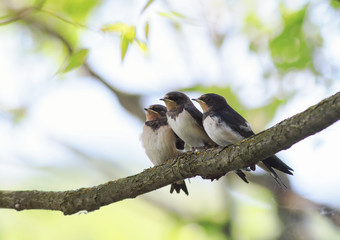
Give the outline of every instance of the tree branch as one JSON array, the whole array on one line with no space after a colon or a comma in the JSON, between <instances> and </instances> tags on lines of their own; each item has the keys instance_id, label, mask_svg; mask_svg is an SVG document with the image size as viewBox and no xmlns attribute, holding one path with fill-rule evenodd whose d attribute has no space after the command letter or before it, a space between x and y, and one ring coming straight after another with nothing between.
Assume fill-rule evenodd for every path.
<instances>
[{"instance_id":1,"label":"tree branch","mask_svg":"<svg viewBox=\"0 0 340 240\"><path fill-rule=\"evenodd\" d=\"M242 141L242 142L230 146L223 149L217 148L199 152L188 152L184 153L162 165L147 169L138 174L99 185L94 187L62 192L26 191L0 191L0 208L12 208L17 210L32 209L45 209L62 211L65 215L75 213L82 210L91 211L98 209L103 206L128 198L134 198L140 195L160 188L182 179L200 176L205 179L210 179L217 176L222 176L231 171L249 166L281 150L286 149L303 139L324 129L340 119L340 91L334 95L309 108L305 111L283 121L269 129Z\"/></svg>"}]
</instances>

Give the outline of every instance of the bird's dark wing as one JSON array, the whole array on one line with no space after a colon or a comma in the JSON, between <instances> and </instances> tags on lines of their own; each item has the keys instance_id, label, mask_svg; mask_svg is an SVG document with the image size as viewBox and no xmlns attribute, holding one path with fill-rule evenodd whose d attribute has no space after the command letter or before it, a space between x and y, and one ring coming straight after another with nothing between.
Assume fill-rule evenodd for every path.
<instances>
[{"instance_id":1,"label":"bird's dark wing","mask_svg":"<svg viewBox=\"0 0 340 240\"><path fill-rule=\"evenodd\" d=\"M176 148L179 150L184 150L184 145L185 145L184 141L180 138L174 133L175 134L176 144Z\"/></svg>"},{"instance_id":2,"label":"bird's dark wing","mask_svg":"<svg viewBox=\"0 0 340 240\"><path fill-rule=\"evenodd\" d=\"M247 121L239 114L233 109L230 107L228 107L228 108L221 111L219 111L220 117L221 117L221 121L223 121L233 130L237 132L242 136L245 138L247 138L253 135L254 135L254 133L251 128Z\"/></svg>"},{"instance_id":3,"label":"bird's dark wing","mask_svg":"<svg viewBox=\"0 0 340 240\"><path fill-rule=\"evenodd\" d=\"M203 126L202 119L203 115L202 112L201 112L192 104L187 104L184 106L184 110L188 111L190 114L195 120L203 130Z\"/></svg>"}]
</instances>

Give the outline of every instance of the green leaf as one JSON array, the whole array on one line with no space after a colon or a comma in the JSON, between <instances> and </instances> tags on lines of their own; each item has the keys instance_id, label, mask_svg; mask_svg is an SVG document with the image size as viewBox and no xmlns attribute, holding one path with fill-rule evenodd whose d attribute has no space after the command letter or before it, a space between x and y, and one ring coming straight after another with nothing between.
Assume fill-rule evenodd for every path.
<instances>
[{"instance_id":1,"label":"green leaf","mask_svg":"<svg viewBox=\"0 0 340 240\"><path fill-rule=\"evenodd\" d=\"M130 27L127 24L119 22L112 24L108 24L104 25L101 29L101 31L106 32L117 32L121 33L127 30Z\"/></svg>"},{"instance_id":2,"label":"green leaf","mask_svg":"<svg viewBox=\"0 0 340 240\"><path fill-rule=\"evenodd\" d=\"M251 12L253 13L249 13L247 17L245 19L245 24L248 25L249 25L255 28L260 29L264 26L263 25L260 20L258 16L255 12Z\"/></svg>"},{"instance_id":3,"label":"green leaf","mask_svg":"<svg viewBox=\"0 0 340 240\"><path fill-rule=\"evenodd\" d=\"M301 69L310 68L314 69L312 60L313 52L313 46L308 42L305 34L303 29L303 25L305 18L307 7L306 5L304 8L296 12L288 13L283 9L282 10L284 18L284 27L282 31L278 36L271 40L269 44L272 58L277 68L286 71L293 68L296 69Z\"/></svg>"},{"instance_id":4,"label":"green leaf","mask_svg":"<svg viewBox=\"0 0 340 240\"><path fill-rule=\"evenodd\" d=\"M50 1L45 1L44 6L44 8L49 9L53 9L53 11L57 13L61 13L65 14L73 20L71 21L85 21L88 15L95 7L101 3L101 1L95 0L71 0L73 1L67 0L48 0Z\"/></svg>"},{"instance_id":5,"label":"green leaf","mask_svg":"<svg viewBox=\"0 0 340 240\"><path fill-rule=\"evenodd\" d=\"M153 0L149 0L144 7L141 12L141 14L155 1Z\"/></svg>"},{"instance_id":6,"label":"green leaf","mask_svg":"<svg viewBox=\"0 0 340 240\"><path fill-rule=\"evenodd\" d=\"M132 25L128 25L124 23L118 22L117 23L105 25L100 29L104 32L110 32L119 33L121 37L124 37L128 39L131 44L135 38L136 34L136 27Z\"/></svg>"},{"instance_id":7,"label":"green leaf","mask_svg":"<svg viewBox=\"0 0 340 240\"><path fill-rule=\"evenodd\" d=\"M188 18L184 16L184 15L177 12L171 11L169 12L158 12L159 15L169 19L173 21L173 20L177 20L178 18L183 19L188 19Z\"/></svg>"},{"instance_id":8,"label":"green leaf","mask_svg":"<svg viewBox=\"0 0 340 240\"><path fill-rule=\"evenodd\" d=\"M338 0L331 0L330 5L334 8L336 8L334 9L340 8L340 1Z\"/></svg>"},{"instance_id":9,"label":"green leaf","mask_svg":"<svg viewBox=\"0 0 340 240\"><path fill-rule=\"evenodd\" d=\"M196 20L191 18L187 17L180 13L172 11L168 12L158 12L158 16L159 15L170 20L174 28L179 31L180 29L181 31L181 24L183 23L192 24L196 24Z\"/></svg>"},{"instance_id":10,"label":"green leaf","mask_svg":"<svg viewBox=\"0 0 340 240\"><path fill-rule=\"evenodd\" d=\"M130 43L129 39L124 36L122 36L121 39L121 60L123 61L125 57L126 53Z\"/></svg>"},{"instance_id":11,"label":"green leaf","mask_svg":"<svg viewBox=\"0 0 340 240\"><path fill-rule=\"evenodd\" d=\"M145 37L147 41L149 37L149 22L146 22L144 32L145 30Z\"/></svg>"},{"instance_id":12,"label":"green leaf","mask_svg":"<svg viewBox=\"0 0 340 240\"><path fill-rule=\"evenodd\" d=\"M134 26L129 26L123 34L129 41L131 45L132 43L135 39L136 35L136 27Z\"/></svg>"},{"instance_id":13,"label":"green leaf","mask_svg":"<svg viewBox=\"0 0 340 240\"><path fill-rule=\"evenodd\" d=\"M123 61L127 52L129 45L133 43L136 39L136 27L133 25L128 25L124 23L118 22L117 23L105 25L100 29L104 32L112 32L117 33L120 35L121 53L121 60Z\"/></svg>"},{"instance_id":14,"label":"green leaf","mask_svg":"<svg viewBox=\"0 0 340 240\"><path fill-rule=\"evenodd\" d=\"M169 12L174 16L180 18L186 19L187 17L184 16L184 15L174 11Z\"/></svg>"},{"instance_id":15,"label":"green leaf","mask_svg":"<svg viewBox=\"0 0 340 240\"><path fill-rule=\"evenodd\" d=\"M147 53L148 52L148 48L146 43L142 42L137 39L134 40L137 42L137 43L139 47L142 51L143 53Z\"/></svg>"},{"instance_id":16,"label":"green leaf","mask_svg":"<svg viewBox=\"0 0 340 240\"><path fill-rule=\"evenodd\" d=\"M66 62L66 67L62 70L60 71L59 69L58 73L66 73L81 66L85 61L88 54L88 49L82 49L77 52L76 52L69 56Z\"/></svg>"},{"instance_id":17,"label":"green leaf","mask_svg":"<svg viewBox=\"0 0 340 240\"><path fill-rule=\"evenodd\" d=\"M86 28L86 22L89 15L103 0L47 0L31 0L29 1L15 1L22 3L26 2L25 8L30 1L34 9L34 21L40 24L42 29L50 29L52 33L48 31L32 31L35 42L37 42L38 50L41 50L49 56L54 55L59 58L60 56L60 48L56 47L56 40L52 42L48 36L53 36L57 35L63 38L62 43L64 39L73 50L75 46L79 46L79 35L82 30L81 28ZM29 27L29 24L25 24Z\"/></svg>"}]
</instances>

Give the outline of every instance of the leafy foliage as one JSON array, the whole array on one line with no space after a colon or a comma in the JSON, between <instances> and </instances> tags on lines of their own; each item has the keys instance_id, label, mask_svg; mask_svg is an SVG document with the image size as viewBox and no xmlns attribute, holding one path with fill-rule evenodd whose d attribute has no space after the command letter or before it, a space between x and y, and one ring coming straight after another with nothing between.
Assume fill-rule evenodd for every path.
<instances>
[{"instance_id":1,"label":"leafy foliage","mask_svg":"<svg viewBox=\"0 0 340 240\"><path fill-rule=\"evenodd\" d=\"M308 42L304 30L303 26L306 14L308 4L304 8L296 12L288 13L282 6L283 26L283 30L278 36L271 40L270 44L269 44L273 60L278 69L283 71L287 71L292 68L297 69L313 68L312 58L313 52L313 48Z\"/></svg>"},{"instance_id":2,"label":"leafy foliage","mask_svg":"<svg viewBox=\"0 0 340 240\"><path fill-rule=\"evenodd\" d=\"M340 8L340 1L338 0L331 0L330 2L332 7L336 8L334 9Z\"/></svg>"},{"instance_id":3,"label":"leafy foliage","mask_svg":"<svg viewBox=\"0 0 340 240\"><path fill-rule=\"evenodd\" d=\"M136 40L136 27L132 25L128 25L123 23L118 22L118 23L111 24L103 26L101 29L104 32L111 32L118 33L120 36L121 50L121 60L123 61L124 59L129 46L130 45Z\"/></svg>"},{"instance_id":4,"label":"leafy foliage","mask_svg":"<svg viewBox=\"0 0 340 240\"><path fill-rule=\"evenodd\" d=\"M81 66L85 61L87 57L89 50L87 49L82 49L70 55L66 61L65 67L60 69L58 72L59 73L66 73Z\"/></svg>"},{"instance_id":5,"label":"leafy foliage","mask_svg":"<svg viewBox=\"0 0 340 240\"><path fill-rule=\"evenodd\" d=\"M56 13L62 14L66 17L70 18L73 21L78 22L76 21L82 22L86 20L90 12L103 1L99 0L71 0L73 1L65 0L49 0L44 2L44 4L43 8L45 8Z\"/></svg>"}]
</instances>

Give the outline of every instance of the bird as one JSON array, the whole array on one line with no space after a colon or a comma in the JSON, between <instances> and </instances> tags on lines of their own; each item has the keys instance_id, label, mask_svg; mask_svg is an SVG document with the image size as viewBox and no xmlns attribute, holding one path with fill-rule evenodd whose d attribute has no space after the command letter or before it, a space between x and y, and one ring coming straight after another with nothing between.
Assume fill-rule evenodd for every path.
<instances>
[{"instance_id":1,"label":"bird","mask_svg":"<svg viewBox=\"0 0 340 240\"><path fill-rule=\"evenodd\" d=\"M146 154L154 165L159 165L166 162L171 158L176 157L184 147L184 143L173 131L168 124L167 120L166 115L167 110L165 106L158 104L154 104L156 105L151 105L147 108L143 108L146 112L146 119L141 136L142 143L145 150ZM187 195L189 195L186 185L184 181L185 180L181 180L171 184L170 193L173 193L174 189L179 194L181 190Z\"/></svg>"},{"instance_id":2,"label":"bird","mask_svg":"<svg viewBox=\"0 0 340 240\"><path fill-rule=\"evenodd\" d=\"M203 148L216 145L209 137L205 131L202 124L202 113L194 105L188 96L181 92L173 91L174 92L169 92L160 100L164 101L167 109L166 117L167 116L168 123L175 133L187 144L191 146L192 150Z\"/></svg>"},{"instance_id":3,"label":"bird","mask_svg":"<svg viewBox=\"0 0 340 240\"><path fill-rule=\"evenodd\" d=\"M203 111L203 127L210 138L218 145L224 147L233 144L256 134L252 130L251 125L238 113L228 104L225 98L217 94L211 93L202 95L198 98L193 100L199 103ZM279 185L285 186L275 171L275 169L287 174L292 175L294 170L287 165L275 155L274 155L262 160L258 165L265 170L269 171ZM250 168L255 171L255 165Z\"/></svg>"},{"instance_id":4,"label":"bird","mask_svg":"<svg viewBox=\"0 0 340 240\"><path fill-rule=\"evenodd\" d=\"M167 93L164 97L159 99L165 102L167 110L166 116L167 116L168 123L172 129L177 135L181 139L190 146L193 151L200 149L204 149L212 147L217 146L210 137L209 137L204 129L202 121L203 117L202 112L198 110L187 95L181 92L176 91L172 91ZM235 170L236 174L244 181L248 183L246 176L241 170Z\"/></svg>"}]
</instances>

